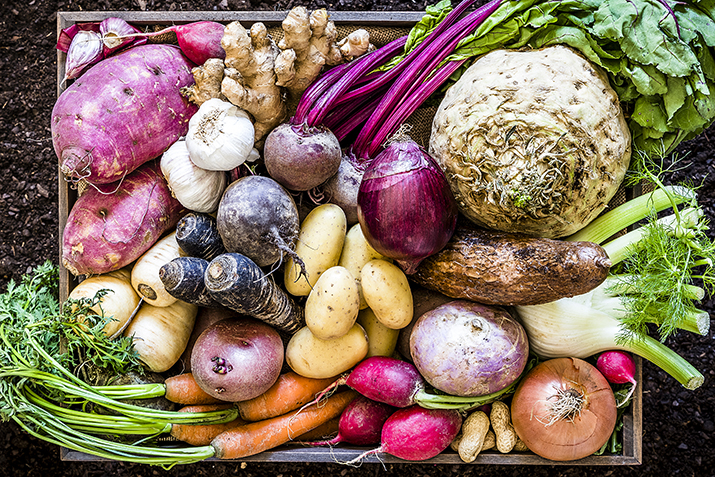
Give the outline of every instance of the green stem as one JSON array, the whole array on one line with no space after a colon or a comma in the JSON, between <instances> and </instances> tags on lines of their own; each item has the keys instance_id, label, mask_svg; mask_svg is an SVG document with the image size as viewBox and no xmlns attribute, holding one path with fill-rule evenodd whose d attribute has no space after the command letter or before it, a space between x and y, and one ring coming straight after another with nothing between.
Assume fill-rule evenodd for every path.
<instances>
[{"instance_id":1,"label":"green stem","mask_svg":"<svg viewBox=\"0 0 715 477\"><path fill-rule=\"evenodd\" d=\"M30 402L46 410L54 415L60 420L72 428L96 434L129 435L156 435L170 432L172 425L168 423L154 423L150 421L139 420L129 417L84 412L59 406L43 398L31 390L25 389L26 398Z\"/></svg>"},{"instance_id":2,"label":"green stem","mask_svg":"<svg viewBox=\"0 0 715 477\"><path fill-rule=\"evenodd\" d=\"M91 387L78 386L62 378L52 374L29 368L0 368L0 377L26 377L48 388L63 392L71 397L81 398L87 401L104 406L106 408L125 415L140 419L150 420L156 422L164 422L187 424L205 424L230 422L238 417L238 410L235 406L229 409L205 412L180 412L151 409L114 400L94 391Z\"/></svg>"},{"instance_id":3,"label":"green stem","mask_svg":"<svg viewBox=\"0 0 715 477\"><path fill-rule=\"evenodd\" d=\"M162 383L147 383L145 384L119 385L93 386L93 388L98 392L114 399L122 400L135 399L148 399L165 396L166 392L166 385Z\"/></svg>"},{"instance_id":4,"label":"green stem","mask_svg":"<svg viewBox=\"0 0 715 477\"><path fill-rule=\"evenodd\" d=\"M472 397L455 396L451 395L434 394L423 390L418 392L415 397L415 402L423 408L432 409L451 409L465 411L476 408L483 405L489 404L513 393L519 380L517 379L510 385L499 391L484 395Z\"/></svg>"},{"instance_id":5,"label":"green stem","mask_svg":"<svg viewBox=\"0 0 715 477\"><path fill-rule=\"evenodd\" d=\"M568 241L588 241L600 244L610 237L643 219L654 212L659 212L669 207L673 207L681 203L695 199L695 193L690 189L679 186L665 186L650 193L639 196L603 214L579 231L564 239Z\"/></svg>"},{"instance_id":6,"label":"green stem","mask_svg":"<svg viewBox=\"0 0 715 477\"><path fill-rule=\"evenodd\" d=\"M629 332L629 334L619 337L618 342L625 349L645 358L663 370L678 381L687 389L692 390L696 389L702 385L704 381L704 376L686 360L677 353L662 343L649 336L638 336Z\"/></svg>"},{"instance_id":7,"label":"green stem","mask_svg":"<svg viewBox=\"0 0 715 477\"><path fill-rule=\"evenodd\" d=\"M610 241L602 246L611 260L613 266L625 260L631 254L633 250L637 250L638 244L645 236L648 232L648 227L654 226L650 224L637 228L624 235ZM680 221L675 214L656 220L655 224L670 229L681 229L696 225L698 221L703 215L702 209L696 208L684 209L680 214Z\"/></svg>"}]
</instances>

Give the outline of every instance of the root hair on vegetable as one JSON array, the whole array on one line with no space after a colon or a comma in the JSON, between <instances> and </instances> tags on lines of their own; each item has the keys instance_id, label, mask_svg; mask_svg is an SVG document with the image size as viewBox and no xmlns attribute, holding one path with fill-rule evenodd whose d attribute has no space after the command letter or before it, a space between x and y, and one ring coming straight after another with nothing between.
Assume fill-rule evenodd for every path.
<instances>
[{"instance_id":1,"label":"root hair on vegetable","mask_svg":"<svg viewBox=\"0 0 715 477\"><path fill-rule=\"evenodd\" d=\"M545 416L535 416L536 419L547 427L564 420L572 422L579 417L585 401L584 395L580 392L573 388L561 389L554 387L556 391L555 395L551 396L545 401L549 403L549 413Z\"/></svg>"}]
</instances>

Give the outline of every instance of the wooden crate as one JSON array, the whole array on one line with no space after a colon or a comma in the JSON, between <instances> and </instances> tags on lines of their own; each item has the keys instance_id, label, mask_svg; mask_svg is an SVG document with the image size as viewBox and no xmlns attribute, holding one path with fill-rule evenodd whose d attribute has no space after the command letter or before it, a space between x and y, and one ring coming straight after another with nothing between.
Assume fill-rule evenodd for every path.
<instances>
[{"instance_id":1,"label":"wooden crate","mask_svg":"<svg viewBox=\"0 0 715 477\"><path fill-rule=\"evenodd\" d=\"M203 20L209 20L224 23L240 21L247 27L256 22L263 22L268 27L278 27L287 12L277 11L226 12L200 11L163 12L88 11L84 12L57 12L57 33L75 23L98 22L110 17L119 17L140 28L161 25L180 24ZM623 451L621 455L590 456L576 461L558 462L544 459L532 453L518 453L502 454L494 450L482 452L473 464L514 465L563 465L594 466L637 465L642 463L642 389L639 385L634 394L632 404L624 415L623 442ZM305 448L297 444L282 446L274 450L243 458L241 462L317 462L334 463L347 462L369 449L364 447L341 445L332 448ZM352 25L363 27L382 27L409 28L423 16L422 12L385 11L381 12L333 11L330 15L337 26ZM58 172L60 260L62 255L62 236L69 212L77 197L76 192ZM63 302L78 282L64 267L60 266L60 298ZM65 461L104 461L105 459L60 447L60 458ZM432 459L413 463L434 464L464 464L456 453L449 449ZM386 454L364 458L364 463L411 463ZM57 81L57 94L63 91L62 80L64 76L65 53L57 51L58 72ZM636 356L636 380L640 383L642 375L642 360ZM626 199L639 194L640 190L628 190Z\"/></svg>"}]
</instances>

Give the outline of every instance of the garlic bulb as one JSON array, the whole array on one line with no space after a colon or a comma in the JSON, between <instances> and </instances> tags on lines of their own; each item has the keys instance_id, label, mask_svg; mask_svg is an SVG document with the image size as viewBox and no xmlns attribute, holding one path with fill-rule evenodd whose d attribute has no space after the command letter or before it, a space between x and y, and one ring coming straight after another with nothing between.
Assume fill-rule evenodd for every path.
<instances>
[{"instance_id":1,"label":"garlic bulb","mask_svg":"<svg viewBox=\"0 0 715 477\"><path fill-rule=\"evenodd\" d=\"M216 211L222 195L228 183L227 173L220 171L211 171L200 168L193 163L189 155L186 141L182 138L167 149L161 157L160 166L163 174L173 195L185 208L197 212L210 213Z\"/></svg>"},{"instance_id":2,"label":"garlic bulb","mask_svg":"<svg viewBox=\"0 0 715 477\"><path fill-rule=\"evenodd\" d=\"M247 112L228 102L217 98L213 98L203 103L189 121L189 128L186 141L190 157L196 166L210 171L227 171L235 168L244 163L253 149L254 141L254 129L253 124Z\"/></svg>"}]
</instances>

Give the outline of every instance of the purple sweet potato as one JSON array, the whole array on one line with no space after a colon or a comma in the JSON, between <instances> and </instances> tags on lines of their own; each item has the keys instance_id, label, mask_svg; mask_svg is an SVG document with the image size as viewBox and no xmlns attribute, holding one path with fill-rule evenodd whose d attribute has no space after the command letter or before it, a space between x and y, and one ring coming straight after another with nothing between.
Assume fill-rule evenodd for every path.
<instances>
[{"instance_id":1,"label":"purple sweet potato","mask_svg":"<svg viewBox=\"0 0 715 477\"><path fill-rule=\"evenodd\" d=\"M124 267L138 258L146 251L167 231L176 226L180 217L185 211L177 199L173 198L159 167L159 161L151 161L139 167L120 182L89 187L86 192L79 196L70 212L63 233L62 258L63 265L74 275L92 275L105 273Z\"/></svg>"},{"instance_id":2,"label":"purple sweet potato","mask_svg":"<svg viewBox=\"0 0 715 477\"><path fill-rule=\"evenodd\" d=\"M198 108L181 95L180 89L194 83L191 70L195 65L183 55L177 46L162 44L147 44L134 47L124 52L101 61L92 67L60 95L53 109L51 127L54 149L59 159L62 173L72 180L84 179L94 184L104 184L117 181L144 163L159 156L172 144L187 133L189 120Z\"/></svg>"}]
</instances>

